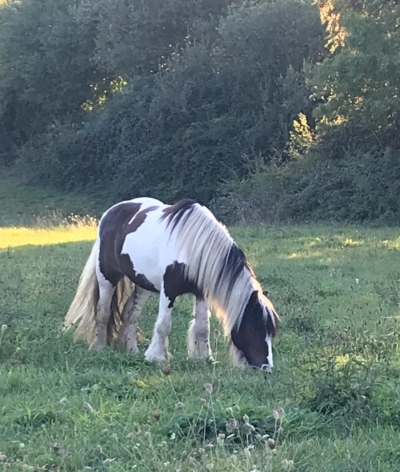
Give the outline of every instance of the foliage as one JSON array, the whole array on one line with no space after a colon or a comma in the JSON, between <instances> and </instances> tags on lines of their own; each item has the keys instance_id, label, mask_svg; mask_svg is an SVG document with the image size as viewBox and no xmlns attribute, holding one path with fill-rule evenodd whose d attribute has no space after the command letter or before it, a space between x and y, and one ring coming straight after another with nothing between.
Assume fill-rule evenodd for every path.
<instances>
[{"instance_id":1,"label":"foliage","mask_svg":"<svg viewBox=\"0 0 400 472\"><path fill-rule=\"evenodd\" d=\"M272 166L259 168L248 181L225 185L225 195L214 202L214 208L225 220L231 223L281 222L330 221L350 221L362 223L369 222L377 224L396 224L400 216L398 204L400 197L400 168L398 151L388 149L384 151L371 147L372 151L368 153L356 153L343 149L340 158L331 159L312 152L307 156L291 162L284 167ZM339 145L340 141L336 141L335 148Z\"/></svg>"},{"instance_id":2,"label":"foliage","mask_svg":"<svg viewBox=\"0 0 400 472\"><path fill-rule=\"evenodd\" d=\"M222 183L236 176L245 178L255 161L269 162L274 158L285 159L285 148L292 122L300 111L310 115L312 107L308 102L303 69L304 61L317 58L321 50L322 31L317 9L310 4L294 0L285 0L278 3L263 2L235 8L225 19L221 19L215 43L210 45L207 40L189 42L181 52L175 52L156 76L136 76L122 92L117 94L80 129L64 123L49 131L40 144L42 153L37 157L36 146L26 146L21 152L21 165L37 172L40 177L67 188L97 188L106 187L114 199L130 197L135 194L147 194L169 200L190 196L207 203L214 197Z\"/></svg>"},{"instance_id":3,"label":"foliage","mask_svg":"<svg viewBox=\"0 0 400 472\"><path fill-rule=\"evenodd\" d=\"M334 54L315 67L311 74L311 81L314 93L323 101L316 109L315 115L321 126L337 126L344 122L360 125L371 132L381 134L391 126L395 127L390 134L398 133L400 98L400 64L398 55L393 53L400 48L400 32L398 26L398 19L400 15L400 7L397 2L386 0L375 1L371 0L354 4L345 0L335 0L333 4L335 12L340 14L340 24L345 31L342 47L338 48Z\"/></svg>"},{"instance_id":4,"label":"foliage","mask_svg":"<svg viewBox=\"0 0 400 472\"><path fill-rule=\"evenodd\" d=\"M71 0L26 0L21 2L11 1L4 3L0 8L0 138L0 154L7 152L7 160L11 159L13 151L45 130L57 120L69 118L75 121L82 121L81 105L88 99L93 100L96 92L91 85L101 82L101 76L91 60L95 46L92 24L87 24L85 29L79 28L70 12L70 8L75 2Z\"/></svg>"},{"instance_id":5,"label":"foliage","mask_svg":"<svg viewBox=\"0 0 400 472\"><path fill-rule=\"evenodd\" d=\"M0 160L9 164L15 161L18 172L32 182L43 182L69 191L87 191L110 203L137 195L149 195L171 201L187 196L212 205L226 221L309 220L395 222L397 217L400 134L398 110L400 105L398 3L388 0L353 2L346 0L283 0L276 2L265 0L159 0L119 2L108 0L24 0L20 2L9 0L0 4Z\"/></svg>"},{"instance_id":6,"label":"foliage","mask_svg":"<svg viewBox=\"0 0 400 472\"><path fill-rule=\"evenodd\" d=\"M193 0L189 2L180 0L116 2L107 0L99 1L79 0L25 0L21 2L10 0L0 6L0 136L2 160L11 161L20 147L26 144L37 153L42 148L42 133L48 133L61 122L81 125L87 119L84 104L101 104L114 92L116 83L124 83L124 79L140 73L148 74L156 71L178 44L182 45L190 32L215 27L218 17L226 12L229 0ZM59 133L55 132L52 139L57 139Z\"/></svg>"},{"instance_id":7,"label":"foliage","mask_svg":"<svg viewBox=\"0 0 400 472\"><path fill-rule=\"evenodd\" d=\"M93 58L94 62L109 76L122 76L126 79L139 75L147 75L157 72L163 66L174 51L183 47L186 40L206 34L210 35L217 25L220 16L224 16L233 0L135 0L128 2L117 2L110 0L81 0L74 10L74 16L80 27L84 28L95 20L96 26L95 38L96 46Z\"/></svg>"}]
</instances>

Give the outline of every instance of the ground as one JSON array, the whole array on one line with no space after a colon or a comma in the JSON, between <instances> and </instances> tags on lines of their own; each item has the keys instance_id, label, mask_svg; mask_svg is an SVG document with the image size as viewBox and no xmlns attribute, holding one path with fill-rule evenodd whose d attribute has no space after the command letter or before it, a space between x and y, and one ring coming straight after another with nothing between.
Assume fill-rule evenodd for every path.
<instances>
[{"instance_id":1,"label":"ground","mask_svg":"<svg viewBox=\"0 0 400 472\"><path fill-rule=\"evenodd\" d=\"M141 353L135 357L108 349L100 353L89 352L84 344L61 332L61 323L72 300L81 271L88 256L96 230L93 218L65 217L71 212L80 215L106 209L90 203L90 199L20 186L4 179L0 186L0 470L107 471L228 471L232 472L269 471L398 471L400 462L400 355L399 351L400 229L326 226L294 226L263 228L231 228L232 234L246 254L281 316L281 328L274 343L275 373L267 375L251 370L242 371L232 367L220 325L213 319L211 336L215 362L197 362L186 358L186 332L191 312L191 298L183 297L174 312L170 348L173 355L168 376L142 357L150 338L155 317L157 298L152 298L143 315Z\"/></svg>"}]
</instances>

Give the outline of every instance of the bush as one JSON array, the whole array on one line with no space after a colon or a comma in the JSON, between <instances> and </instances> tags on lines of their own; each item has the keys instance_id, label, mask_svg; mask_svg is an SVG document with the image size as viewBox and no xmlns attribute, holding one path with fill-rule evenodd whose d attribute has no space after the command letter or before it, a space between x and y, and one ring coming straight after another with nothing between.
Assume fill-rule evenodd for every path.
<instances>
[{"instance_id":1,"label":"bush","mask_svg":"<svg viewBox=\"0 0 400 472\"><path fill-rule=\"evenodd\" d=\"M250 223L263 221L267 223L282 222L330 221L335 222L373 222L385 224L396 224L400 217L400 160L398 151L389 149L375 149L368 153L351 153L347 150L341 158L331 159L322 156L314 151L304 158L292 161L284 167L270 166L258 171L247 181L227 186L225 195L213 203L215 210L231 223L240 221Z\"/></svg>"},{"instance_id":2,"label":"bush","mask_svg":"<svg viewBox=\"0 0 400 472\"><path fill-rule=\"evenodd\" d=\"M218 193L222 184L228 180L246 177L255 161L270 162L278 153L284 160L284 151L293 119L301 111L309 115L312 109L305 84L303 62L317 56L322 44L322 31L317 8L309 3L296 0L285 0L278 3L263 2L234 9L228 17L220 22L217 39L213 45L206 40L199 42L188 42L184 50L175 53L158 74L151 76L139 76L132 80L125 90L117 94L101 109L94 112L91 119L79 131L71 130L64 124L49 130L40 146L45 153L36 160L27 147L22 151L20 163L31 171L32 162L39 176L46 175L49 181L68 188L108 188L114 200L145 194L171 201L183 197L193 197L207 204Z\"/></svg>"}]
</instances>

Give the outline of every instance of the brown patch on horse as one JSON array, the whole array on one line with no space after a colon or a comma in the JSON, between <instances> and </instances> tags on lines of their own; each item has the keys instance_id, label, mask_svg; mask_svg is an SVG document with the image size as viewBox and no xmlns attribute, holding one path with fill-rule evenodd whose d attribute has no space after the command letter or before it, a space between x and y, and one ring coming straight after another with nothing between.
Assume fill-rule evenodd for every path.
<instances>
[{"instance_id":1,"label":"brown patch on horse","mask_svg":"<svg viewBox=\"0 0 400 472\"><path fill-rule=\"evenodd\" d=\"M127 264L123 256L121 260L121 253L123 245L127 235L136 231L145 221L148 213L158 208L158 206L151 206L140 211L142 204L131 202L125 202L115 206L109 211L101 221L99 233L100 237L100 242L99 259L100 269L105 278L115 287L124 274L129 277L134 274L131 263ZM135 272L135 279L131 281L141 286L140 280ZM129 273L124 272L125 267Z\"/></svg>"},{"instance_id":2,"label":"brown patch on horse","mask_svg":"<svg viewBox=\"0 0 400 472\"><path fill-rule=\"evenodd\" d=\"M155 210L155 209L160 208L157 206L152 206L144 209L138 212L137 213L124 228L122 232L123 238L125 241L125 237L129 234L134 232L143 224L147 217L148 213ZM121 248L122 250L122 245Z\"/></svg>"},{"instance_id":3,"label":"brown patch on horse","mask_svg":"<svg viewBox=\"0 0 400 472\"><path fill-rule=\"evenodd\" d=\"M149 280L142 274L136 272L133 264L128 254L121 254L119 258L120 260L120 265L121 269L126 276L135 284L146 290L150 291L154 293L160 293Z\"/></svg>"},{"instance_id":4,"label":"brown patch on horse","mask_svg":"<svg viewBox=\"0 0 400 472\"><path fill-rule=\"evenodd\" d=\"M99 255L99 260L100 270L106 279L114 286L116 286L122 275L119 269L117 254L118 240L118 232L127 222L131 220L134 215L137 214L141 207L141 203L125 202L114 207L105 215L101 221L99 229L100 242Z\"/></svg>"},{"instance_id":5,"label":"brown patch on horse","mask_svg":"<svg viewBox=\"0 0 400 472\"><path fill-rule=\"evenodd\" d=\"M267 322L267 333L273 338L275 337L277 332L280 327L280 319L273 306L273 309L272 310L268 309L269 315L268 313ZM272 303L268 296L268 293L269 292L265 291L261 294L264 298L268 299L272 306Z\"/></svg>"},{"instance_id":6,"label":"brown patch on horse","mask_svg":"<svg viewBox=\"0 0 400 472\"><path fill-rule=\"evenodd\" d=\"M164 293L170 301L169 308L172 308L175 300L178 296L189 293L194 295L198 298L203 298L203 295L197 286L195 282L189 280L186 275L186 265L183 263L178 263L176 260L174 263L167 266L163 277L164 285Z\"/></svg>"}]
</instances>

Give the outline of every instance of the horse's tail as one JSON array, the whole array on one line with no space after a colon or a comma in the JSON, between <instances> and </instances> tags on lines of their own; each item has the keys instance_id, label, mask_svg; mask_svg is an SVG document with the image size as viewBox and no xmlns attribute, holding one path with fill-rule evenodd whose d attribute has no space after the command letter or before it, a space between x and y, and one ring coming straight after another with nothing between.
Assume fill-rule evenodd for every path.
<instances>
[{"instance_id":1,"label":"horse's tail","mask_svg":"<svg viewBox=\"0 0 400 472\"><path fill-rule=\"evenodd\" d=\"M67 330L75 326L74 339L84 338L90 346L93 344L95 337L95 321L99 297L99 287L96 272L96 263L99 253L100 240L96 239L89 257L81 274L77 290L64 321L64 329ZM107 336L108 344L111 344L114 336L118 331L121 323L121 317L122 309L130 295L133 293L134 286L128 278L124 277L118 282L111 301L110 316L107 328Z\"/></svg>"},{"instance_id":2,"label":"horse's tail","mask_svg":"<svg viewBox=\"0 0 400 472\"><path fill-rule=\"evenodd\" d=\"M64 321L64 329L68 330L72 327L76 327L74 338L84 338L91 345L94 339L95 319L99 297L99 291L98 282L96 274L96 260L98 256L100 242L97 238L93 246L89 257L81 274L77 290L74 298L71 304Z\"/></svg>"}]
</instances>

